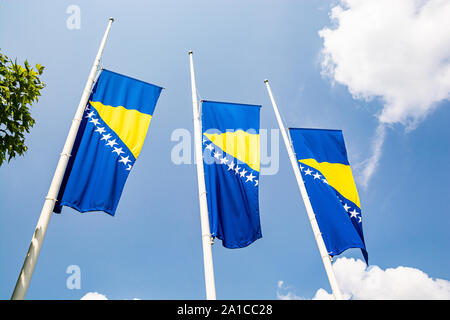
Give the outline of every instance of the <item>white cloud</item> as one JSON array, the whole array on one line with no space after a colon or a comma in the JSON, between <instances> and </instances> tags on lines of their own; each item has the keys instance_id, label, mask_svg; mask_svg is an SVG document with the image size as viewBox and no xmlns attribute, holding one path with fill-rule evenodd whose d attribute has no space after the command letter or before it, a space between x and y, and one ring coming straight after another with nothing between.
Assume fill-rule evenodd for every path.
<instances>
[{"instance_id":1,"label":"white cloud","mask_svg":"<svg viewBox=\"0 0 450 320\"><path fill-rule=\"evenodd\" d=\"M108 298L104 295L97 292L89 292L85 294L80 300L108 300Z\"/></svg>"},{"instance_id":2,"label":"white cloud","mask_svg":"<svg viewBox=\"0 0 450 320\"><path fill-rule=\"evenodd\" d=\"M439 102L450 99L450 1L444 0L343 0L331 10L330 17L334 24L334 28L324 28L318 32L323 41L322 56L322 73L335 82L346 86L355 99L370 100L377 97L383 101L383 106L377 116L381 125L403 124L407 130L412 130L436 108ZM381 154L381 149L385 136L378 133L374 145L372 160L366 163L373 168L367 172L373 173ZM370 180L369 176L364 176L364 180Z\"/></svg>"},{"instance_id":3,"label":"white cloud","mask_svg":"<svg viewBox=\"0 0 450 320\"><path fill-rule=\"evenodd\" d=\"M301 300L304 299L300 297L295 294L290 286L285 285L284 281L280 281L282 280L278 281L277 290L277 298L280 300Z\"/></svg>"},{"instance_id":4,"label":"white cloud","mask_svg":"<svg viewBox=\"0 0 450 320\"><path fill-rule=\"evenodd\" d=\"M89 292L85 294L80 300L108 300L108 298L104 295L97 292ZM131 299L134 300L140 300L142 299L136 298ZM127 300L126 298L125 300Z\"/></svg>"},{"instance_id":5,"label":"white cloud","mask_svg":"<svg viewBox=\"0 0 450 320\"><path fill-rule=\"evenodd\" d=\"M382 153L382 147L384 143L386 134L386 127L384 124L380 123L376 129L376 133L373 139L371 149L373 154L367 159L358 165L358 167L363 167L360 171L360 175L358 176L358 180L365 190L368 186L370 179L374 173L378 166Z\"/></svg>"},{"instance_id":6,"label":"white cloud","mask_svg":"<svg viewBox=\"0 0 450 320\"><path fill-rule=\"evenodd\" d=\"M415 268L400 266L396 268L388 268L384 270L377 266L372 266L366 269L366 265L363 261L350 258L340 258L333 264L333 268L342 293L345 299L364 300L397 300L401 299L408 300L446 300L450 299L450 281L439 279L432 279L427 274L420 270ZM323 289L319 289L316 293L313 299L321 300L324 299L332 299L332 295Z\"/></svg>"}]
</instances>

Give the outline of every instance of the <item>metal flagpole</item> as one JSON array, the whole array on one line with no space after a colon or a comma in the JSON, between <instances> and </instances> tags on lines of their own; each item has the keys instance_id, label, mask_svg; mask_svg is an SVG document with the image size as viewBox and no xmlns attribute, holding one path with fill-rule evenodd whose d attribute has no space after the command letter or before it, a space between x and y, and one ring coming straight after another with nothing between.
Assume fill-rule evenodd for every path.
<instances>
[{"instance_id":1,"label":"metal flagpole","mask_svg":"<svg viewBox=\"0 0 450 320\"><path fill-rule=\"evenodd\" d=\"M216 296L214 275L212 253L210 228L207 201L206 189L204 175L202 144L201 122L197 97L193 60L193 52L189 51L192 94L194 130L195 156L197 168L197 173L199 193L200 210L203 253L205 278L206 294L206 300L215 300Z\"/></svg>"},{"instance_id":2,"label":"metal flagpole","mask_svg":"<svg viewBox=\"0 0 450 320\"><path fill-rule=\"evenodd\" d=\"M334 272L332 268L331 260L322 237L309 197L306 190L292 145L285 128L271 90L267 79L264 81L266 85L273 107L289 156L295 175L306 209L307 214L311 225L322 260L329 280L333 295L336 300L343 300Z\"/></svg>"},{"instance_id":3,"label":"metal flagpole","mask_svg":"<svg viewBox=\"0 0 450 320\"><path fill-rule=\"evenodd\" d=\"M96 74L109 32L114 19L110 18L94 62L92 67L74 118L71 125L63 150L61 154L47 195L34 233L22 268L13 293L11 299L14 300L24 300L30 283L48 226L65 172L82 117L90 95L95 79Z\"/></svg>"}]
</instances>

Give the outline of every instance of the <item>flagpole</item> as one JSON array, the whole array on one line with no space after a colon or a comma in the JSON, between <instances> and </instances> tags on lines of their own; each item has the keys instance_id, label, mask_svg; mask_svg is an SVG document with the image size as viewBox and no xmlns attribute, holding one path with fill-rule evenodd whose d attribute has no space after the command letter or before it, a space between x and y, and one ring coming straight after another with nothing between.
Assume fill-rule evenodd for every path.
<instances>
[{"instance_id":1,"label":"flagpole","mask_svg":"<svg viewBox=\"0 0 450 320\"><path fill-rule=\"evenodd\" d=\"M24 300L37 262L37 261L47 229L65 172L82 117L91 91L93 86L100 61L110 29L114 19L110 18L88 78L77 109L75 116L73 120L61 154L47 195L34 233L21 271L11 298L13 300Z\"/></svg>"},{"instance_id":2,"label":"flagpole","mask_svg":"<svg viewBox=\"0 0 450 320\"><path fill-rule=\"evenodd\" d=\"M206 296L206 300L215 300L216 296L214 275L212 254L210 229L206 190L204 174L202 144L202 140L201 123L197 95L193 61L193 52L189 51L192 94L194 130L195 157L197 168L197 173L199 194L201 225L203 251L204 269L205 276Z\"/></svg>"},{"instance_id":3,"label":"flagpole","mask_svg":"<svg viewBox=\"0 0 450 320\"><path fill-rule=\"evenodd\" d=\"M330 257L327 250L321 233L308 195L304 183L297 161L296 155L295 155L291 141L287 133L283 123L276 103L267 79L264 81L270 97L273 107L288 153L297 181L304 203L306 210L314 235L330 284L335 300L343 300L343 298L336 279L332 266Z\"/></svg>"}]
</instances>

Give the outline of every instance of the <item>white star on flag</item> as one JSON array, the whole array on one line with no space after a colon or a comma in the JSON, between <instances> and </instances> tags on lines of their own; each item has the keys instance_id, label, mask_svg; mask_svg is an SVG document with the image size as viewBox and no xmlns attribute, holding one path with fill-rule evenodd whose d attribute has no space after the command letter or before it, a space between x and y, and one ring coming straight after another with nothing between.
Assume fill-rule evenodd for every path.
<instances>
[{"instance_id":1,"label":"white star on flag","mask_svg":"<svg viewBox=\"0 0 450 320\"><path fill-rule=\"evenodd\" d=\"M121 147L119 148L114 147L114 148L113 152L117 153L119 155L122 153L124 153L124 150L123 152Z\"/></svg>"},{"instance_id":2,"label":"white star on flag","mask_svg":"<svg viewBox=\"0 0 450 320\"><path fill-rule=\"evenodd\" d=\"M92 121L88 121L94 124L96 127L99 123L98 119L94 118L92 119L90 120Z\"/></svg>"},{"instance_id":3,"label":"white star on flag","mask_svg":"<svg viewBox=\"0 0 450 320\"><path fill-rule=\"evenodd\" d=\"M209 149L207 150L211 151L213 150L213 148L212 144L210 144L206 146L205 149Z\"/></svg>"},{"instance_id":4,"label":"white star on flag","mask_svg":"<svg viewBox=\"0 0 450 320\"><path fill-rule=\"evenodd\" d=\"M105 140L106 140L106 141L112 137L109 133L107 135L103 135L101 139L100 140L100 141Z\"/></svg>"},{"instance_id":5,"label":"white star on flag","mask_svg":"<svg viewBox=\"0 0 450 320\"><path fill-rule=\"evenodd\" d=\"M214 158L219 159L221 155L222 154L218 152L214 152Z\"/></svg>"},{"instance_id":6,"label":"white star on flag","mask_svg":"<svg viewBox=\"0 0 450 320\"><path fill-rule=\"evenodd\" d=\"M129 160L129 156L126 157L120 156L121 159L118 161L124 163L126 166L128 162L131 162L131 160Z\"/></svg>"},{"instance_id":7,"label":"white star on flag","mask_svg":"<svg viewBox=\"0 0 450 320\"><path fill-rule=\"evenodd\" d=\"M243 177L244 177L247 172L244 168L242 172L240 172L240 176Z\"/></svg>"},{"instance_id":8,"label":"white star on flag","mask_svg":"<svg viewBox=\"0 0 450 320\"><path fill-rule=\"evenodd\" d=\"M250 181L253 182L253 179L257 176L253 176L251 172L250 175L247 176L246 178L247 178L246 182Z\"/></svg>"},{"instance_id":9,"label":"white star on flag","mask_svg":"<svg viewBox=\"0 0 450 320\"><path fill-rule=\"evenodd\" d=\"M95 131L96 132L100 132L98 133L103 134L103 132L107 131L103 128L105 127L100 127L102 128L98 127Z\"/></svg>"},{"instance_id":10,"label":"white star on flag","mask_svg":"<svg viewBox=\"0 0 450 320\"><path fill-rule=\"evenodd\" d=\"M308 168L309 169L305 170L305 175L311 175L312 172L313 171Z\"/></svg>"},{"instance_id":11,"label":"white star on flag","mask_svg":"<svg viewBox=\"0 0 450 320\"><path fill-rule=\"evenodd\" d=\"M114 145L118 144L117 143L115 139L111 140L106 143L107 146L114 147Z\"/></svg>"},{"instance_id":12,"label":"white star on flag","mask_svg":"<svg viewBox=\"0 0 450 320\"><path fill-rule=\"evenodd\" d=\"M300 165L299 164L300 171L303 171L304 167Z\"/></svg>"},{"instance_id":13,"label":"white star on flag","mask_svg":"<svg viewBox=\"0 0 450 320\"><path fill-rule=\"evenodd\" d=\"M86 118L90 118L95 114L94 111L91 111L90 113L86 115Z\"/></svg>"},{"instance_id":14,"label":"white star on flag","mask_svg":"<svg viewBox=\"0 0 450 320\"><path fill-rule=\"evenodd\" d=\"M317 171L316 174L313 175L315 181L315 179L320 179L321 176Z\"/></svg>"},{"instance_id":15,"label":"white star on flag","mask_svg":"<svg viewBox=\"0 0 450 320\"><path fill-rule=\"evenodd\" d=\"M358 213L354 208L353 211L350 212L351 216L351 218L356 218L358 214Z\"/></svg>"},{"instance_id":16,"label":"white star on flag","mask_svg":"<svg viewBox=\"0 0 450 320\"><path fill-rule=\"evenodd\" d=\"M231 162L228 166L228 171L231 170L235 169L234 168L234 164L235 166L234 162Z\"/></svg>"},{"instance_id":17,"label":"white star on flag","mask_svg":"<svg viewBox=\"0 0 450 320\"><path fill-rule=\"evenodd\" d=\"M235 174L238 174L240 169L242 169L237 165L235 169Z\"/></svg>"},{"instance_id":18,"label":"white star on flag","mask_svg":"<svg viewBox=\"0 0 450 320\"><path fill-rule=\"evenodd\" d=\"M224 164L228 163L229 160L225 158L221 158L220 160L220 164Z\"/></svg>"},{"instance_id":19,"label":"white star on flag","mask_svg":"<svg viewBox=\"0 0 450 320\"><path fill-rule=\"evenodd\" d=\"M325 179L321 180L324 182L322 183L329 184L327 180Z\"/></svg>"},{"instance_id":20,"label":"white star on flag","mask_svg":"<svg viewBox=\"0 0 450 320\"><path fill-rule=\"evenodd\" d=\"M343 207L344 207L344 208L348 213L348 211L350 208L350 206L349 206L345 203Z\"/></svg>"},{"instance_id":21,"label":"white star on flag","mask_svg":"<svg viewBox=\"0 0 450 320\"><path fill-rule=\"evenodd\" d=\"M130 171L132 167L132 165L130 164L128 164L128 168L125 169L128 171Z\"/></svg>"},{"instance_id":22,"label":"white star on flag","mask_svg":"<svg viewBox=\"0 0 450 320\"><path fill-rule=\"evenodd\" d=\"M255 186L258 186L259 181L257 180L255 180Z\"/></svg>"}]
</instances>

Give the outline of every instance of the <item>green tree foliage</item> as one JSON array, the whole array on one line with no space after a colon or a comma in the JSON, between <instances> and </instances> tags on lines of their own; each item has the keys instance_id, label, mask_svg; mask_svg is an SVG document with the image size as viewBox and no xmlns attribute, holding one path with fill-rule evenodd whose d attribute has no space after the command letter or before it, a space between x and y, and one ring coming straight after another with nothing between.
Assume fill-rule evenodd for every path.
<instances>
[{"instance_id":1,"label":"green tree foliage","mask_svg":"<svg viewBox=\"0 0 450 320\"><path fill-rule=\"evenodd\" d=\"M24 135L29 132L35 121L31 116L30 111L31 105L39 99L41 89L46 85L38 78L43 74L44 66L37 64L34 70L25 59L24 66L19 65L0 52L0 167L6 159L9 162L14 157L23 155L27 150Z\"/></svg>"}]
</instances>

